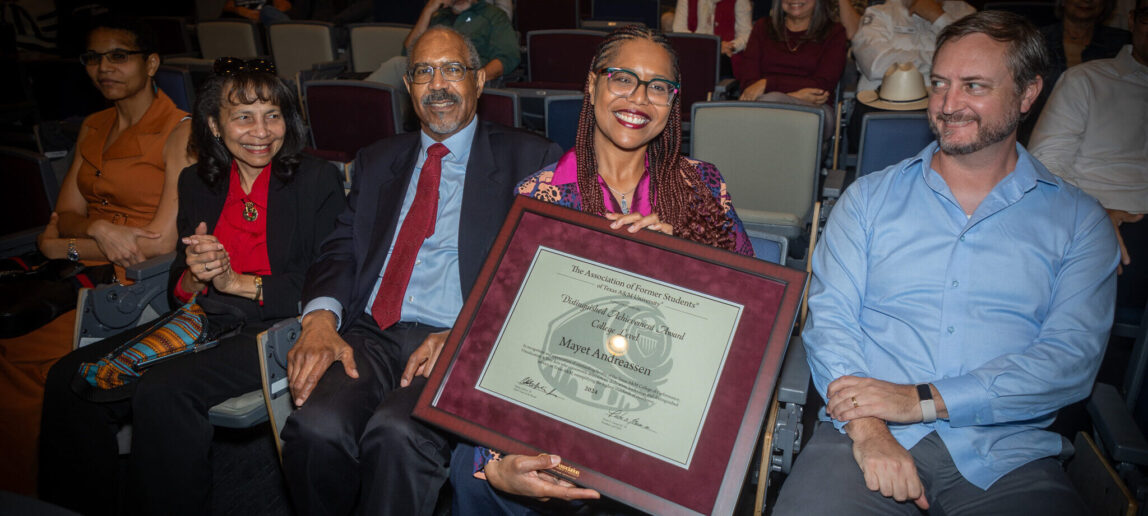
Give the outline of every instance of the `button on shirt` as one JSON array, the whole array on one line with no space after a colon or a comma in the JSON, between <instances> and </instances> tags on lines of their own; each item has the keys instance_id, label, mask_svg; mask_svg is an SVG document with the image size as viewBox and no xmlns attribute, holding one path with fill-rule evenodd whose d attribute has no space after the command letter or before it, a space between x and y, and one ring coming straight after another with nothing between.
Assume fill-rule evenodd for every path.
<instances>
[{"instance_id":1,"label":"button on shirt","mask_svg":"<svg viewBox=\"0 0 1148 516\"><path fill-rule=\"evenodd\" d=\"M468 125L442 142L451 152L442 159L435 233L423 242L418 252L401 308L401 321L414 322L440 327L451 327L463 304L461 284L458 266L458 234L466 168L478 118L474 117ZM409 181L394 234L398 234L416 194L418 181L430 146L437 142L422 131L419 151L414 172ZM304 314L319 309L327 309L338 315L343 313L341 304L331 296L312 299L305 308ZM392 237L386 260L377 278L364 311L369 315L381 285L382 277L389 263L394 244Z\"/></svg>"},{"instance_id":2,"label":"button on shirt","mask_svg":"<svg viewBox=\"0 0 1148 516\"><path fill-rule=\"evenodd\" d=\"M934 429L947 446L960 473L983 490L1005 474L1030 461L1061 453L1061 436L1042 429L1051 423L1058 409L1088 395L1103 353L1114 310L1115 269L1119 253L1111 223L1097 201L1051 174L1019 145L1016 169L999 182L968 218L941 176L929 166L938 144L933 143L915 157L859 180L847 190L834 209L823 238L815 250L809 304L812 313L803 335L816 387L824 398L828 383L844 375L870 377L899 384L933 383L943 398L950 417L933 423L888 424L893 435L907 450Z\"/></svg>"}]
</instances>

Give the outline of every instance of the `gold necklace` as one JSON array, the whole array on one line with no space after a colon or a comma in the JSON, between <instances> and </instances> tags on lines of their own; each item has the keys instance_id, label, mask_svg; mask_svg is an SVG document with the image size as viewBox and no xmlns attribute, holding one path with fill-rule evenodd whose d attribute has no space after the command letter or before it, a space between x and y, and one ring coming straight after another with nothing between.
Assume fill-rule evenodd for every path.
<instances>
[{"instance_id":1,"label":"gold necklace","mask_svg":"<svg viewBox=\"0 0 1148 516\"><path fill-rule=\"evenodd\" d=\"M796 45L790 45L790 33L791 31L787 29L785 35L785 44L790 53L795 53L800 48L804 41L804 38L799 38Z\"/></svg>"},{"instance_id":2,"label":"gold necklace","mask_svg":"<svg viewBox=\"0 0 1148 516\"><path fill-rule=\"evenodd\" d=\"M790 45L790 32L803 32L809 30L810 25L808 20L803 20L804 23L800 22L806 26L802 29L798 30L790 26L792 18L786 17L784 25L785 32L784 35L785 44L790 53L795 53L801 46L804 42L804 38L799 38L796 45Z\"/></svg>"}]
</instances>

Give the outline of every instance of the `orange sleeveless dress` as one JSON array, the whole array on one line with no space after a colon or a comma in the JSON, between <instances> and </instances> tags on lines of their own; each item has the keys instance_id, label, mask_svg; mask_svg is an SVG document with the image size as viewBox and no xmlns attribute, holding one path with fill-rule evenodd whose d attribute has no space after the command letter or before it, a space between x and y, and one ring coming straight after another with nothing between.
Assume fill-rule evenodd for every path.
<instances>
[{"instance_id":1,"label":"orange sleeveless dress","mask_svg":"<svg viewBox=\"0 0 1148 516\"><path fill-rule=\"evenodd\" d=\"M115 107L90 115L80 127L84 142L75 150L81 164L77 178L79 188L88 205L88 216L122 225L141 227L151 221L157 209L165 179L164 144L174 128L188 114L177 108L161 90L141 120L127 129L104 151L104 145L116 121ZM0 489L27 495L35 494L37 441L44 384L50 367L60 358L72 350L75 310L62 315L38 330L13 339L0 339ZM117 277L123 278L122 270L117 269ZM85 261L86 265L107 263Z\"/></svg>"}]
</instances>

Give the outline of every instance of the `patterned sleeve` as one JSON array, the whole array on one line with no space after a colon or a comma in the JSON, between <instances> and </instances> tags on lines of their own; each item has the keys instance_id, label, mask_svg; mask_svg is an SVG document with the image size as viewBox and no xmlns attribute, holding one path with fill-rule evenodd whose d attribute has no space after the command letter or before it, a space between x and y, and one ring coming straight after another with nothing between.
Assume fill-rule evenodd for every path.
<instances>
[{"instance_id":1,"label":"patterned sleeve","mask_svg":"<svg viewBox=\"0 0 1148 516\"><path fill-rule=\"evenodd\" d=\"M491 449L480 446L475 446L473 458L473 476L479 479L486 480L485 472L484 470L487 462L501 460L502 454Z\"/></svg>"},{"instance_id":2,"label":"patterned sleeve","mask_svg":"<svg viewBox=\"0 0 1148 516\"><path fill-rule=\"evenodd\" d=\"M715 165L707 162L690 160L704 183L718 200L724 212L733 224L733 228L735 239L735 253L753 257L754 253L752 246L743 224L733 206L731 197L727 190L727 184Z\"/></svg>"},{"instance_id":3,"label":"patterned sleeve","mask_svg":"<svg viewBox=\"0 0 1148 516\"><path fill-rule=\"evenodd\" d=\"M521 195L545 202L581 211L581 200L576 183L563 184L557 185L553 184L554 171L550 169L544 169L523 179L516 187L516 192Z\"/></svg>"}]
</instances>

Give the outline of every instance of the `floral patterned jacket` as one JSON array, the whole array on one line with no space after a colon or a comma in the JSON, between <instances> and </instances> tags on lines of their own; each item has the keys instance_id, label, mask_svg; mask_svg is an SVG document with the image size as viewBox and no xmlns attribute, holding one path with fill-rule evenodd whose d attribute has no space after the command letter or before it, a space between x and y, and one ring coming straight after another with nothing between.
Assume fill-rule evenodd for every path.
<instances>
[{"instance_id":1,"label":"floral patterned jacket","mask_svg":"<svg viewBox=\"0 0 1148 516\"><path fill-rule=\"evenodd\" d=\"M518 194L573 209L582 210L582 202L577 181L577 169L575 153L571 149L558 162L527 177L517 185ZM753 249L743 225L734 208L725 181L715 166L706 162L686 158L694 167L701 180L718 200L728 218L732 221L735 240L735 252L753 257ZM653 212L648 173L643 176L633 194L633 200L629 204L633 210L647 216ZM599 184L603 191L603 198L608 212L623 212L603 180L599 177Z\"/></svg>"}]
</instances>

